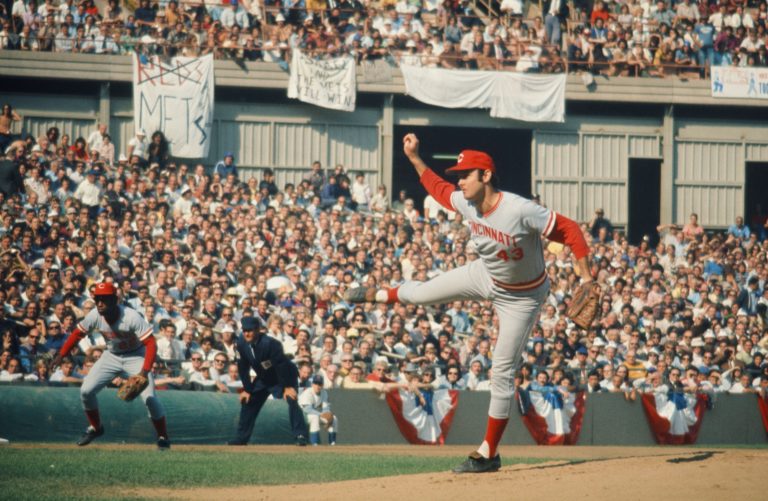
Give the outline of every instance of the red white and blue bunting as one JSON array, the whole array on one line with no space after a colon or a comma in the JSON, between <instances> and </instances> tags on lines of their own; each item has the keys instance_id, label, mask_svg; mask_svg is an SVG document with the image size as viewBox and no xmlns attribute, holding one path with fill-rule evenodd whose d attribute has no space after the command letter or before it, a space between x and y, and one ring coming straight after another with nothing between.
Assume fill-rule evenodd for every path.
<instances>
[{"instance_id":1,"label":"red white and blue bunting","mask_svg":"<svg viewBox=\"0 0 768 501\"><path fill-rule=\"evenodd\" d=\"M517 397L523 422L538 445L572 445L577 442L582 427L586 396L584 392L572 393L564 396L557 391L543 393L526 389L518 389Z\"/></svg>"},{"instance_id":2,"label":"red white and blue bunting","mask_svg":"<svg viewBox=\"0 0 768 501\"><path fill-rule=\"evenodd\" d=\"M424 402L411 392L403 390L396 390L388 393L386 399L399 429L406 440L411 444L430 445L440 445L444 443L451 425L458 402L458 390L436 390L432 392L427 391L423 392Z\"/></svg>"},{"instance_id":3,"label":"red white and blue bunting","mask_svg":"<svg viewBox=\"0 0 768 501\"><path fill-rule=\"evenodd\" d=\"M703 416L708 404L708 397L703 394L694 394L669 391L671 392L647 393L642 395L641 400L653 434L658 444L674 445L692 444L696 442Z\"/></svg>"}]
</instances>

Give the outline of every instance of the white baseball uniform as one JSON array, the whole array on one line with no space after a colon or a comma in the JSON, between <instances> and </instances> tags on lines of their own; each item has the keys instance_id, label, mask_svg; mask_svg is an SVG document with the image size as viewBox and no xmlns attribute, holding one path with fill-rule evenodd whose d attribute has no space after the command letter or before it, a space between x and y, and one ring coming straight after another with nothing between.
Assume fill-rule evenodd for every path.
<instances>
[{"instance_id":1,"label":"white baseball uniform","mask_svg":"<svg viewBox=\"0 0 768 501\"><path fill-rule=\"evenodd\" d=\"M96 394L117 376L126 377L137 374L143 369L145 350L142 341L153 334L153 327L137 312L131 308L120 305L118 319L111 326L95 307L77 326L79 330L87 334L93 331L100 333L107 342L107 349L91 369L83 381L80 393L85 410L92 410L98 407ZM165 411L155 393L154 380L151 371L147 376L150 384L140 395L147 408L151 417L154 421L165 416Z\"/></svg>"},{"instance_id":2,"label":"white baseball uniform","mask_svg":"<svg viewBox=\"0 0 768 501\"><path fill-rule=\"evenodd\" d=\"M548 236L556 224L556 213L529 200L509 192L499 192L499 198L495 206L484 215L458 191L450 195L451 208L462 215L470 229L472 239L480 259L444 273L426 282L407 281L397 289L397 299L402 302L418 304L438 304L456 300L492 300L499 319L499 336L493 354L493 367L489 416L501 419L509 417L514 390L514 372L549 290L549 283L545 271L541 235Z\"/></svg>"},{"instance_id":3,"label":"white baseball uniform","mask_svg":"<svg viewBox=\"0 0 768 501\"><path fill-rule=\"evenodd\" d=\"M317 395L311 387L304 390L299 396L298 403L306 415L309 426L309 433L320 432L321 425L327 429L330 433L337 432L338 424L338 420L335 415L331 423L321 417L321 413L331 412L327 391L324 389Z\"/></svg>"}]
</instances>

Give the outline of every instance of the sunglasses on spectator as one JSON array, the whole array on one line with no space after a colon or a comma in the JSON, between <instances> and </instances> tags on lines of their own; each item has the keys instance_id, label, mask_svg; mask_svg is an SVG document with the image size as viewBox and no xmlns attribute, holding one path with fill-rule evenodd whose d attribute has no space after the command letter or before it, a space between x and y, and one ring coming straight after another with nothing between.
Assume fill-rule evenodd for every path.
<instances>
[{"instance_id":1,"label":"sunglasses on spectator","mask_svg":"<svg viewBox=\"0 0 768 501\"><path fill-rule=\"evenodd\" d=\"M193 357L192 356L191 361L200 361L203 359L200 357Z\"/></svg>"}]
</instances>

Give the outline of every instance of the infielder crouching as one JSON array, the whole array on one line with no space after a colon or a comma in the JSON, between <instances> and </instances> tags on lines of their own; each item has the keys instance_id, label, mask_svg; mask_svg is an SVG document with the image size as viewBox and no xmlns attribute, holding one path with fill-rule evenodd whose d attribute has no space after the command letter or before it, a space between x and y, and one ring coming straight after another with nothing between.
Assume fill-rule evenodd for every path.
<instances>
[{"instance_id":1,"label":"infielder crouching","mask_svg":"<svg viewBox=\"0 0 768 501\"><path fill-rule=\"evenodd\" d=\"M426 282L408 281L393 289L358 288L349 290L346 297L349 302L439 304L457 300L492 300L499 319L499 336L494 350L489 414L485 438L479 448L463 463L453 470L458 473L473 473L499 470L501 464L497 449L509 418L514 392L514 372L526 343L538 317L539 311L549 292L549 283L545 272L541 236L567 245L574 255L582 284L592 280L587 259L589 249L578 225L573 221L527 199L496 188L496 169L492 158L482 151L465 150L459 155L457 164L446 171L459 177L458 188L440 177L428 167L419 156L417 136L409 134L404 137L404 151L416 170L424 187L443 207L460 213L468 224L479 259L441 274Z\"/></svg>"},{"instance_id":2,"label":"infielder crouching","mask_svg":"<svg viewBox=\"0 0 768 501\"><path fill-rule=\"evenodd\" d=\"M332 414L327 392L324 388L324 379L322 375L315 375L312 380L311 388L306 389L299 395L299 403L306 416L309 426L309 440L311 445L316 446L320 444L320 432L321 428L325 428L328 432L328 437L329 445L335 445L338 427L338 420L336 416Z\"/></svg>"},{"instance_id":3,"label":"infielder crouching","mask_svg":"<svg viewBox=\"0 0 768 501\"><path fill-rule=\"evenodd\" d=\"M80 389L82 403L89 425L76 445L85 446L105 433L101 422L96 394L116 377L128 377L132 375L140 374L147 378L149 383L140 396L147 408L157 434L157 446L161 449L171 448L166 427L165 411L155 392L153 377L151 371L155 358L157 349L152 326L135 310L118 304L117 292L113 283L104 282L95 285L94 298L96 306L77 326L67 339L53 363L54 368L85 335L92 331L101 332L108 344L107 349L87 374Z\"/></svg>"}]
</instances>

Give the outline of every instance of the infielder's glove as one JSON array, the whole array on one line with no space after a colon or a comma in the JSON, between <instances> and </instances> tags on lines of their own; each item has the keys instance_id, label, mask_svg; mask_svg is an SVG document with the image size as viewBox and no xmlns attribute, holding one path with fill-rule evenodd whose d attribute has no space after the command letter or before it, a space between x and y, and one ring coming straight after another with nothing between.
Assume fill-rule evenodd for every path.
<instances>
[{"instance_id":1,"label":"infielder's glove","mask_svg":"<svg viewBox=\"0 0 768 501\"><path fill-rule=\"evenodd\" d=\"M581 329L588 329L597 317L599 306L601 287L595 283L587 283L579 286L573 295L571 302L566 313L569 318Z\"/></svg>"},{"instance_id":2,"label":"infielder's glove","mask_svg":"<svg viewBox=\"0 0 768 501\"><path fill-rule=\"evenodd\" d=\"M149 383L148 378L140 374L139 374L128 377L120 387L117 394L119 398L127 402L134 400L139 395L142 393Z\"/></svg>"},{"instance_id":3,"label":"infielder's glove","mask_svg":"<svg viewBox=\"0 0 768 501\"><path fill-rule=\"evenodd\" d=\"M330 412L324 412L320 414L321 420L322 420L328 423L332 423L333 419L333 414Z\"/></svg>"}]
</instances>

